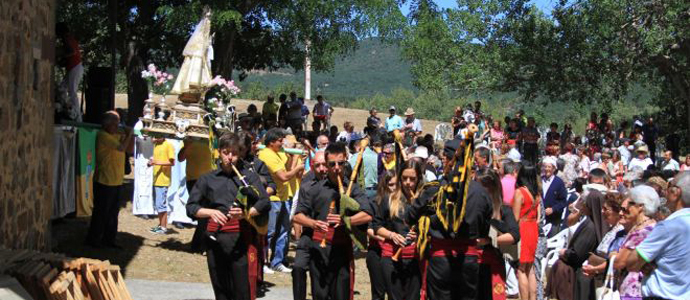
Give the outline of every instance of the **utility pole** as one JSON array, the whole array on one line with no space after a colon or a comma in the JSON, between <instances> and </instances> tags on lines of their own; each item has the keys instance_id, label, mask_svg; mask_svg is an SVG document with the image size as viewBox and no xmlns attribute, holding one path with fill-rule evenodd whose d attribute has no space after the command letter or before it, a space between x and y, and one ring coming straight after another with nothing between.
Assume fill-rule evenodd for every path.
<instances>
[{"instance_id":1,"label":"utility pole","mask_svg":"<svg viewBox=\"0 0 690 300\"><path fill-rule=\"evenodd\" d=\"M304 65L305 78L304 97L305 101L310 100L311 100L311 71L310 50L309 52L310 46L310 42L308 39L305 44L305 67Z\"/></svg>"}]
</instances>

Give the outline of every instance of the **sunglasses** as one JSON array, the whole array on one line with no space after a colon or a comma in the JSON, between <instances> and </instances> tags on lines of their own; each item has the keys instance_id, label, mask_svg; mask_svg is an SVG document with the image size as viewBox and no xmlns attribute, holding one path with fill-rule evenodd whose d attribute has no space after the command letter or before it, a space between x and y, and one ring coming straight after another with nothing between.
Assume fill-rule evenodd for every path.
<instances>
[{"instance_id":1,"label":"sunglasses","mask_svg":"<svg viewBox=\"0 0 690 300\"><path fill-rule=\"evenodd\" d=\"M383 155L388 156L394 154L391 152L383 152Z\"/></svg>"},{"instance_id":2,"label":"sunglasses","mask_svg":"<svg viewBox=\"0 0 690 300\"><path fill-rule=\"evenodd\" d=\"M335 165L342 166L347 162L345 161L330 161L327 163L328 167L332 167L330 168L337 166Z\"/></svg>"}]
</instances>

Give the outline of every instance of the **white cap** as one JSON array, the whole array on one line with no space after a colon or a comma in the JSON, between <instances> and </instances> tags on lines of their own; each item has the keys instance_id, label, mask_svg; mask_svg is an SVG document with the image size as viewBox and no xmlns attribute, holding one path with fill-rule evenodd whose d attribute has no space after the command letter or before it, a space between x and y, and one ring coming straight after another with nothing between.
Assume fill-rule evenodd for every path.
<instances>
[{"instance_id":1,"label":"white cap","mask_svg":"<svg viewBox=\"0 0 690 300\"><path fill-rule=\"evenodd\" d=\"M428 153L428 149L424 146L417 146L414 153L413 157L419 157L425 159L426 159L429 157Z\"/></svg>"},{"instance_id":2,"label":"white cap","mask_svg":"<svg viewBox=\"0 0 690 300\"><path fill-rule=\"evenodd\" d=\"M552 156L547 156L543 158L542 163L543 164L550 164L554 167L557 167L557 160Z\"/></svg>"}]
</instances>

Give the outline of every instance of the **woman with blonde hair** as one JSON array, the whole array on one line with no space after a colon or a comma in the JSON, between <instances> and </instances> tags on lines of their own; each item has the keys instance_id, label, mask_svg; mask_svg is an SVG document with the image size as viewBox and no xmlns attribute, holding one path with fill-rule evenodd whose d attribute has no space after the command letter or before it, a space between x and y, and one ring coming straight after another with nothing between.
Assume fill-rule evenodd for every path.
<instances>
[{"instance_id":1,"label":"woman with blonde hair","mask_svg":"<svg viewBox=\"0 0 690 300\"><path fill-rule=\"evenodd\" d=\"M369 274L371 286L371 300L381 300L385 299L386 290L386 286L382 263L382 249L381 245L385 239L374 232L374 222L371 222L367 231L369 242L366 259L366 263ZM397 176L393 170L385 170L380 177L376 194L373 198L372 205L375 215L378 214L380 203L387 199L391 193L395 192L397 185Z\"/></svg>"},{"instance_id":2,"label":"woman with blonde hair","mask_svg":"<svg viewBox=\"0 0 690 300\"><path fill-rule=\"evenodd\" d=\"M404 221L404 216L421 190L424 180L424 166L422 162L411 158L400 168L396 188L387 198L380 201L372 226L377 235L385 239L381 242L382 250L382 264L388 298L394 300L403 299L407 300L420 298L421 284L421 275L418 254L416 250L416 233Z\"/></svg>"}]
</instances>

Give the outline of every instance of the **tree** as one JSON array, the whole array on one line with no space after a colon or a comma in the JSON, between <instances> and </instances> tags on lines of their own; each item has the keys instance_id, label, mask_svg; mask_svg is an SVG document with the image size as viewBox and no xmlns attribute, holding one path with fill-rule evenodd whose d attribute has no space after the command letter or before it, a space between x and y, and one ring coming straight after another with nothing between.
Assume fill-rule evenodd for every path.
<instances>
[{"instance_id":1,"label":"tree","mask_svg":"<svg viewBox=\"0 0 690 300\"><path fill-rule=\"evenodd\" d=\"M684 124L685 137L690 136L690 40L690 3L682 0L594 0L560 1L548 16L524 0L458 0L458 8L439 11L425 1L418 1L417 10L410 16L411 22L403 43L405 57L412 61L415 83L420 89L433 90L449 87L462 92L484 91L517 92L528 102L543 98L554 101L596 105L600 110L607 111L614 105L619 105L629 96L632 87L645 86L657 93L653 95L672 128L678 128L678 124Z\"/></svg>"},{"instance_id":2,"label":"tree","mask_svg":"<svg viewBox=\"0 0 690 300\"><path fill-rule=\"evenodd\" d=\"M141 1L128 0L118 1L118 50L121 69L125 71L128 79L128 99L131 121L140 115L147 92L145 81L140 78L140 73L150 61L162 68L178 67L182 59L181 53L186 41L200 17L205 5L212 10L212 32L215 32L213 73L231 79L234 70L240 70L240 80L251 70L269 70L288 65L300 70L303 66L305 54L304 42L309 41L313 70L324 71L332 68L335 58L349 53L357 47L361 38L376 35L386 38L398 36L405 20L399 9L400 0L354 0L332 1L304 0L293 1L287 0L268 1L254 0L157 0ZM101 1L89 0L85 1L65 0L57 12L61 19L71 24L91 24L95 26L81 28L79 35L84 39L94 40L94 47L83 49L96 55L104 52L109 35L103 25L98 22L104 10ZM86 13L72 14L73 9Z\"/></svg>"}]
</instances>

